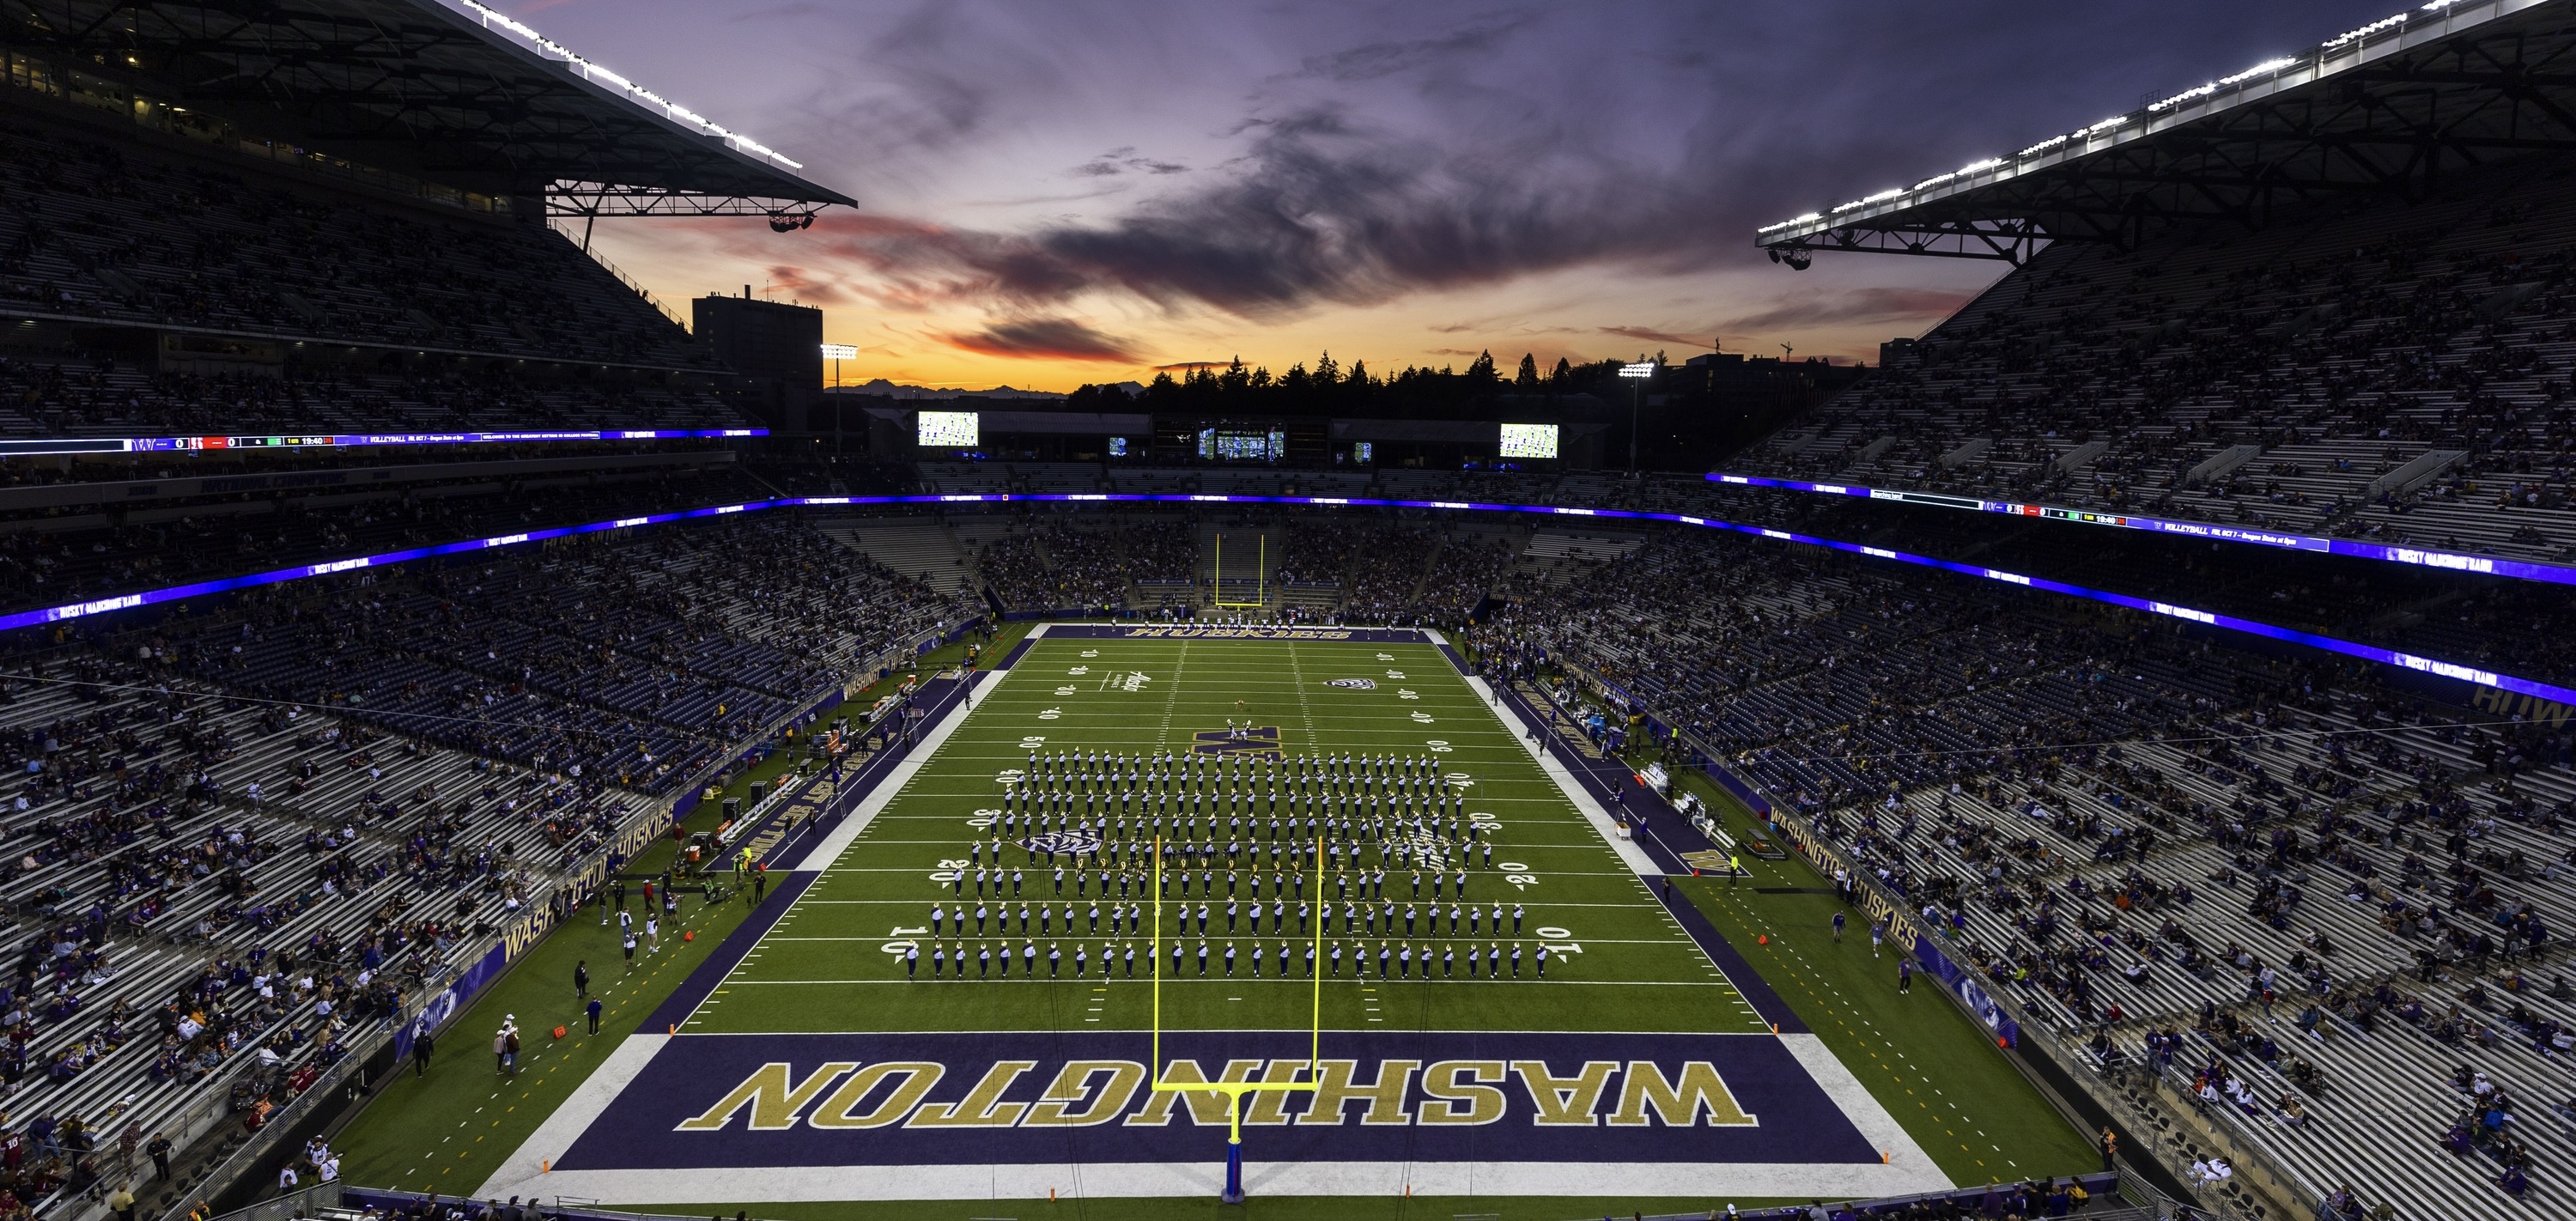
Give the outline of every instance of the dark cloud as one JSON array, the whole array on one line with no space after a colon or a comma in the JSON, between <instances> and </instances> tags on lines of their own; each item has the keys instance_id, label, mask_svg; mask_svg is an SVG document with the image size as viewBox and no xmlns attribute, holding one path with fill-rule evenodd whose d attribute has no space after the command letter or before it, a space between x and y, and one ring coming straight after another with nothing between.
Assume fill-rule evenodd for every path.
<instances>
[{"instance_id":1,"label":"dark cloud","mask_svg":"<svg viewBox=\"0 0 2576 1221\"><path fill-rule=\"evenodd\" d=\"M1377 41L1330 54L1306 57L1301 64L1300 75L1344 82L1365 81L1395 75L1455 57L1486 54L1509 35L1534 20L1530 15L1517 13L1493 18L1479 18L1462 28L1437 37L1403 41Z\"/></svg>"},{"instance_id":2,"label":"dark cloud","mask_svg":"<svg viewBox=\"0 0 2576 1221\"><path fill-rule=\"evenodd\" d=\"M1754 227L2015 149L2381 16L2388 1L2112 0L2036 9L2026 0L1953 0L1936 19L1889 20L1884 5L1850 0L1698 5L1619 0L1516 12L1458 0L1205 7L1162 0L1068 0L1044 6L918 2L877 22L811 95L817 177L862 190L929 176L1033 132L1063 135L1060 157L1038 163L1120 194L1082 216L975 229L927 206L833 215L801 236L848 266L847 287L893 308L989 308L1047 318L1076 313L1079 299L1115 295L1261 321L1593 267L1602 288L1633 274L1740 273L1723 291L1755 299L1708 310L1740 330L1925 320L1962 299L1930 290L1841 291L1877 279L1962 284L1993 268L1902 269L1894 259L1842 255L1807 281L1761 263ZM1155 123L1177 114L1224 148L1206 153ZM1198 165L1141 155L1150 131ZM1351 28L1388 32L1356 46L1334 40Z\"/></svg>"},{"instance_id":3,"label":"dark cloud","mask_svg":"<svg viewBox=\"0 0 2576 1221\"><path fill-rule=\"evenodd\" d=\"M1715 331L1700 335L1687 335L1676 332L1636 326L1611 326L1599 328L1601 333L1648 341L1695 348L1711 348Z\"/></svg>"},{"instance_id":4,"label":"dark cloud","mask_svg":"<svg viewBox=\"0 0 2576 1221\"><path fill-rule=\"evenodd\" d=\"M841 285L826 274L796 265L774 264L766 270L774 286L779 292L805 304L822 305L836 305L848 302L851 298Z\"/></svg>"},{"instance_id":5,"label":"dark cloud","mask_svg":"<svg viewBox=\"0 0 2576 1221\"><path fill-rule=\"evenodd\" d=\"M1098 331L1080 321L1062 318L1043 318L995 323L978 332L941 336L951 346L985 355L1024 359L1049 359L1125 363L1133 363L1139 358L1128 342Z\"/></svg>"},{"instance_id":6,"label":"dark cloud","mask_svg":"<svg viewBox=\"0 0 2576 1221\"><path fill-rule=\"evenodd\" d=\"M1974 295L1954 290L1867 287L1820 294L1808 299L1776 304L1771 308L1727 320L1721 329L1728 331L1758 331L1869 323L1923 321L1946 317L1955 312Z\"/></svg>"},{"instance_id":7,"label":"dark cloud","mask_svg":"<svg viewBox=\"0 0 2576 1221\"><path fill-rule=\"evenodd\" d=\"M1187 361L1161 364L1151 366L1156 372L1177 372L1207 368L1224 368L1231 364L1230 360Z\"/></svg>"},{"instance_id":8,"label":"dark cloud","mask_svg":"<svg viewBox=\"0 0 2576 1221\"><path fill-rule=\"evenodd\" d=\"M1111 150L1077 167L1071 172L1079 176L1100 177L1118 175L1133 171L1156 175L1163 175L1188 172L1189 167L1183 164L1136 156L1132 147Z\"/></svg>"},{"instance_id":9,"label":"dark cloud","mask_svg":"<svg viewBox=\"0 0 2576 1221\"><path fill-rule=\"evenodd\" d=\"M1276 316L1319 304L1372 305L1415 290L1460 287L1591 262L1652 259L1683 266L1705 259L1717 244L1690 191L1621 173L1535 175L1473 157L1443 158L1425 146L1350 124L1330 106L1259 124L1246 157L1225 178L1193 191L1152 201L1106 223L1060 225L1017 234L985 233L881 217L826 214L815 231L889 277L905 296L1052 305L1089 291L1117 291L1169 305L1197 304L1248 317Z\"/></svg>"}]
</instances>

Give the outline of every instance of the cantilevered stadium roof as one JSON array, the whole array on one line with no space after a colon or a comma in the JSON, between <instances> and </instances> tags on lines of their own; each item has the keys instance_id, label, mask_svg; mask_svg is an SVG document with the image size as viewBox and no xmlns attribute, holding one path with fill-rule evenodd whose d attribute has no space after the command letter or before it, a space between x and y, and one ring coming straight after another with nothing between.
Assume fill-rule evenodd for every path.
<instances>
[{"instance_id":1,"label":"cantilevered stadium roof","mask_svg":"<svg viewBox=\"0 0 2576 1221\"><path fill-rule=\"evenodd\" d=\"M850 198L805 179L789 157L583 58L504 14L467 0L0 0L0 45L123 82L137 91L230 120L247 131L469 191L522 196L547 195L557 210L611 214L761 214L793 218Z\"/></svg>"},{"instance_id":2,"label":"cantilevered stadium roof","mask_svg":"<svg viewBox=\"0 0 2576 1221\"><path fill-rule=\"evenodd\" d=\"M1778 260L1802 268L1817 250L1845 250L2021 261L2049 241L2081 240L2131 244L2160 228L2186 221L2230 219L2261 226L2273 211L2359 193L2416 195L2436 187L2446 172L2541 150L2576 150L2576 0L2438 0L2338 36L2301 54L2283 57L2005 155L1763 227L1755 240Z\"/></svg>"}]
</instances>

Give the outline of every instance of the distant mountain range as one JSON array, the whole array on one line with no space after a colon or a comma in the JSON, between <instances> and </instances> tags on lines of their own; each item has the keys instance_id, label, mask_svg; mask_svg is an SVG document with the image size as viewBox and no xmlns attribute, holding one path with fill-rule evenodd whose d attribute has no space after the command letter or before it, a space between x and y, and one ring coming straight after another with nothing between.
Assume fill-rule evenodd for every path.
<instances>
[{"instance_id":1,"label":"distant mountain range","mask_svg":"<svg viewBox=\"0 0 2576 1221\"><path fill-rule=\"evenodd\" d=\"M948 399L964 397L995 399L1062 401L1066 396L1061 393L1019 389L1005 385L988 389L940 388L898 384L879 377L861 385L845 385L832 392L847 394L887 397L900 400L923 399ZM1143 386L1128 382L1130 393L1142 393Z\"/></svg>"}]
</instances>

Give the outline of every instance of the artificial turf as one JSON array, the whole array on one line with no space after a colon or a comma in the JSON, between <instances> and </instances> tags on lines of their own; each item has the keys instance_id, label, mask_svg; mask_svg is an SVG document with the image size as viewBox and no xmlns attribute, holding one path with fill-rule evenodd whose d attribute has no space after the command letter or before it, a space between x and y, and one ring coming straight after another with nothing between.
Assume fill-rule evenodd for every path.
<instances>
[{"instance_id":1,"label":"artificial turf","mask_svg":"<svg viewBox=\"0 0 2576 1221\"><path fill-rule=\"evenodd\" d=\"M625 966L616 927L601 925L594 907L559 927L489 986L438 1039L432 1065L422 1076L407 1062L379 1086L367 1105L330 1139L343 1156L342 1177L351 1183L408 1190L469 1192L600 1064L744 919L750 907L739 899L710 906L693 896L683 900L678 926L665 931L659 952L640 952L632 969ZM506 1015L516 1015L525 1043L519 1073L505 1081L499 1074L488 1044ZM744 797L753 782L775 782L800 760L783 750L731 777L719 796ZM604 1010L600 1034L588 1035L584 1006L571 984L575 965L586 961ZM864 688L822 719L861 713L907 677L896 674ZM627 864L626 874L657 875L673 861L677 843L665 838ZM692 832L713 830L721 819L722 800L701 801L682 821ZM962 642L921 657L925 669L958 663L966 653ZM987 646L998 656L1026 632L1025 625L1011 625ZM550 1035L558 1024L568 1032L560 1041Z\"/></svg>"},{"instance_id":2,"label":"artificial turf","mask_svg":"<svg viewBox=\"0 0 2576 1221\"><path fill-rule=\"evenodd\" d=\"M999 686L990 686L944 745L685 1022L690 1033L865 1031L1147 1029L1154 991L1140 978L930 982L922 927L932 904L958 905L948 875L971 837L987 836L1005 772L1026 768L1030 751L1182 752L1230 719L1278 729L1283 753L1437 755L1447 784L1465 775L1469 809L1491 816L1498 869L1470 865L1469 902L1524 907L1523 935L1477 940L1582 945L1539 980L1325 980L1322 1026L1331 1029L1737 1031L1761 1028L1752 1007L1678 928L1448 662L1429 646L1298 641L1039 640ZM1925 978L1908 997L1895 995L1893 957L1871 961L1864 935L1831 942L1831 891L1802 862L1756 863L1745 880L1683 879L1681 889L1954 1181L1966 1183L2077 1172L2095 1164L2089 1147ZM743 917L743 905L691 906L682 927L699 933L623 974L610 932L578 919L532 953L459 1022L427 1079L398 1078L338 1139L352 1183L457 1192L479 1185ZM797 1221L869 1221L881 1217L1569 1217L1704 1210L1712 1199L1446 1196L1431 1199L1278 1196L1230 1207L1191 1198L756 1204L754 1214ZM1196 978L1195 961L1161 996L1165 1028L1303 1030L1314 995L1307 979ZM506 1010L532 1031L566 1020L572 1037L536 1040L519 1077L503 1084L479 1046ZM574 958L587 956L611 1010L600 1037L583 1036L568 978ZM1314 933L1225 935L1222 892L1211 903L1211 946L1291 943L1300 957ZM1149 946L1151 933L1095 935L1037 937L1071 957L1075 946ZM1048 871L1024 867L1023 901L1063 907ZM906 980L888 943L922 942L925 978ZM731 1215L741 1204L657 1205L653 1211ZM1324 678L1370 678L1373 691L1323 687ZM1415 935L1414 944L1464 944L1465 937ZM1174 925L1168 905L1160 923L1168 956Z\"/></svg>"},{"instance_id":3,"label":"artificial turf","mask_svg":"<svg viewBox=\"0 0 2576 1221\"><path fill-rule=\"evenodd\" d=\"M1894 944L1872 956L1865 914L1840 904L1828 879L1794 854L1783 862L1744 857L1748 877L1692 877L1676 884L1954 1182L1971 1184L2098 1171L2099 1153L1999 1051L1988 1032L1942 994L1940 981L1918 970L1909 992L1899 993ZM1738 835L1753 830L1753 816L1740 802L1694 775L1682 779ZM1848 912L1848 932L1837 942L1831 920L1837 910Z\"/></svg>"},{"instance_id":4,"label":"artificial turf","mask_svg":"<svg viewBox=\"0 0 2576 1221\"><path fill-rule=\"evenodd\" d=\"M1587 1030L1614 1011L1621 1030L1692 1032L1763 1029L1752 1010L1433 646L1261 641L1041 639L968 715L933 758L808 889L730 977L680 1026L683 1033L1150 1029L1156 987L1123 971L1127 947L1150 959L1159 926L1165 962L1177 941L1188 964L1159 987L1163 1028L1308 1030L1316 998L1302 958L1320 940L1324 1029ZM1015 895L979 896L972 882L948 881L969 861L968 841L990 835L1006 779L1026 769L1032 752L1189 753L1201 731L1224 731L1228 719L1279 732L1280 754L1392 755L1441 760L1440 786L1462 792L1496 848L1491 868L1474 852L1464 902L1400 868L1389 871L1382 904L1345 887L1346 870L1308 872L1298 894L1281 895L1283 871L1219 863L1188 869L1194 881L1157 889L1140 862L1130 898L1056 885L1052 866L1010 847ZM1010 929L936 939L972 953L1009 947L1061 951L1058 978L1022 959L1010 982L931 978L933 908L1009 911ZM1364 980L1353 963L1333 977L1330 954L1408 945L1437 952L1493 945L1526 952L1519 979L1456 975ZM1195 793L1243 792L1252 774L1282 765L1237 757L1218 773L1201 761ZM1287 904L1286 928L1230 918L1227 907L1250 900L1259 873L1264 902ZM1329 933L1292 915L1318 893L1346 914ZM1135 931L1109 935L1090 913L1131 909ZM1349 932L1346 910L1396 912L1391 924ZM1222 960L1227 946L1265 959L1258 977L1245 957L1229 979ZM1475 937L1434 912L1479 908ZM923 951L912 978L888 947L910 943ZM1189 839L1227 842L1210 818L1193 822ZM1102 980L1098 954L1118 953L1121 973ZM1326 688L1328 678L1368 678L1374 689ZM1557 946L1543 982L1534 957L1541 943ZM1276 954L1288 947L1297 975L1279 978ZM1076 949L1092 957L1089 975L1073 978ZM1074 935L1045 912L1076 912ZM1267 831L1246 829L1247 842L1268 849ZM1193 915L1184 935L1175 920L1184 901ZM1195 952L1211 946L1204 975Z\"/></svg>"}]
</instances>

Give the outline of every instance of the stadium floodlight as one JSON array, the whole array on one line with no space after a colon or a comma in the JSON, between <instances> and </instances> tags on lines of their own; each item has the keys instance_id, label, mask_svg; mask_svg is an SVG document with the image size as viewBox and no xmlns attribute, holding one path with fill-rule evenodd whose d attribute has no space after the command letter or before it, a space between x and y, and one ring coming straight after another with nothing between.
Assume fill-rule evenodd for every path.
<instances>
[{"instance_id":1,"label":"stadium floodlight","mask_svg":"<svg viewBox=\"0 0 2576 1221\"><path fill-rule=\"evenodd\" d=\"M839 362L844 359L856 359L859 350L855 345L825 343L820 345L822 356L833 362L831 386L836 389L841 385ZM833 409L834 453L839 456L844 450L844 432L842 420L842 405L835 403Z\"/></svg>"},{"instance_id":2,"label":"stadium floodlight","mask_svg":"<svg viewBox=\"0 0 2576 1221\"><path fill-rule=\"evenodd\" d=\"M742 133L728 129L683 106L676 104L589 60L524 23L477 0L455 1L485 29L497 28L524 40L545 57L556 61L586 81L625 96L636 105L662 113L666 118L714 137L739 150L797 171L804 166Z\"/></svg>"},{"instance_id":3,"label":"stadium floodlight","mask_svg":"<svg viewBox=\"0 0 2576 1221\"><path fill-rule=\"evenodd\" d=\"M1639 405L1642 381L1654 377L1658 367L1656 362L1649 361L1624 364L1617 375L1624 379L1632 379L1632 405L1630 439L1630 451L1628 469L1634 474L1638 469L1638 456Z\"/></svg>"},{"instance_id":4,"label":"stadium floodlight","mask_svg":"<svg viewBox=\"0 0 2576 1221\"><path fill-rule=\"evenodd\" d=\"M2160 112L2203 97L2213 96L2223 88L2231 88L2245 83L2259 76L2278 73L2301 63L2299 59L2280 57L2267 60L2243 71L2148 104L2145 109L2150 112Z\"/></svg>"},{"instance_id":5,"label":"stadium floodlight","mask_svg":"<svg viewBox=\"0 0 2576 1221\"><path fill-rule=\"evenodd\" d=\"M2263 78L2303 68L2314 68L2313 78L2357 66L2369 57L2363 56L2346 63L2329 63L2349 55L2356 46L2405 27L2419 15L2429 20L2454 21L2451 11L2464 0L2428 0L2415 10L2395 14L2341 34L2300 55L2270 58L2240 72L2144 105L2140 109L2023 147L2013 160L2025 162L2076 141L2090 141L2131 125L2153 122L2180 105L2210 98ZM1921 192L1965 174L2006 168L2003 159L1989 159L1956 172L1933 177L1901 191L1883 192L1833 207L1826 215L1811 213L1756 229L1757 236L1806 225ZM2502 16L2505 6L2493 6L2493 15ZM2479 16L2471 22L2493 19Z\"/></svg>"}]
</instances>

